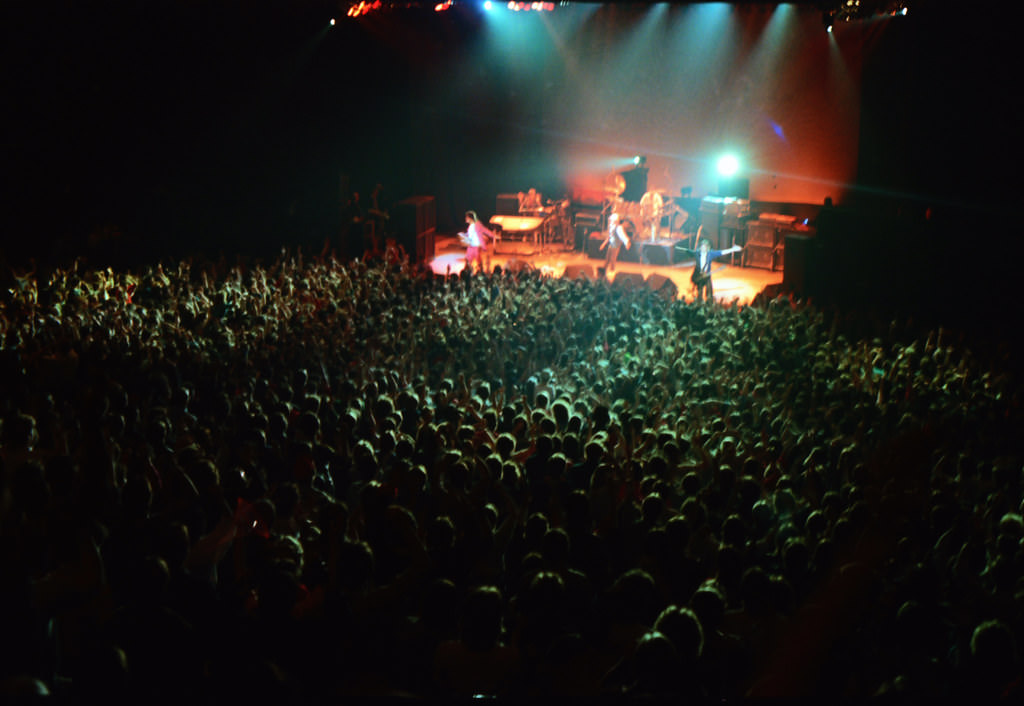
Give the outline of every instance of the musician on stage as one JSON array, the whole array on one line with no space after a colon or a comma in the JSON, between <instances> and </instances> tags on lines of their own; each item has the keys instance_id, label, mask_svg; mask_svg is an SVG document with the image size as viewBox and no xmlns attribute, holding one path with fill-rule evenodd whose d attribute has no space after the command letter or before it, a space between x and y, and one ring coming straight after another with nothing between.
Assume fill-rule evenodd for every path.
<instances>
[{"instance_id":1,"label":"musician on stage","mask_svg":"<svg viewBox=\"0 0 1024 706\"><path fill-rule=\"evenodd\" d=\"M679 248L695 259L694 268L691 275L691 281L696 288L696 300L713 301L713 288L711 274L711 264L713 260L724 255L740 251L742 247L737 245L724 250L711 249L710 242L707 238L701 238L698 231L699 244L697 250L685 248Z\"/></svg>"},{"instance_id":2,"label":"musician on stage","mask_svg":"<svg viewBox=\"0 0 1024 706\"><path fill-rule=\"evenodd\" d=\"M620 215L614 212L609 216L606 237L600 247L601 251L607 248L605 267L606 272L613 272L617 260L621 246L625 245L627 249L630 247L630 241L623 227L620 222Z\"/></svg>"},{"instance_id":3,"label":"musician on stage","mask_svg":"<svg viewBox=\"0 0 1024 706\"><path fill-rule=\"evenodd\" d=\"M542 211L543 205L541 194L535 188L531 187L526 193L521 195L519 207L520 214L536 215Z\"/></svg>"},{"instance_id":4,"label":"musician on stage","mask_svg":"<svg viewBox=\"0 0 1024 706\"><path fill-rule=\"evenodd\" d=\"M648 191L641 197L640 204L640 213L643 231L649 234L651 242L656 239L662 216L663 216L664 202L662 196L656 191Z\"/></svg>"},{"instance_id":5,"label":"musician on stage","mask_svg":"<svg viewBox=\"0 0 1024 706\"><path fill-rule=\"evenodd\" d=\"M496 235L481 222L474 210L466 211L465 218L467 225L467 230L459 234L460 241L467 245L466 256L466 266L471 273L475 262L481 273L485 272L484 257L487 251L487 240L496 240Z\"/></svg>"}]
</instances>

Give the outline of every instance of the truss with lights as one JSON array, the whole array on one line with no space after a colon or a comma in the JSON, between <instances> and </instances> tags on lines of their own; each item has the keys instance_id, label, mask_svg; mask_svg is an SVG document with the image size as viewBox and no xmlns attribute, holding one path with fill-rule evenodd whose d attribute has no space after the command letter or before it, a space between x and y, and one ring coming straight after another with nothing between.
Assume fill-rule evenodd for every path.
<instances>
[{"instance_id":1,"label":"truss with lights","mask_svg":"<svg viewBox=\"0 0 1024 706\"><path fill-rule=\"evenodd\" d=\"M552 12L559 6L565 6L571 4L563 0L558 2L548 1L538 1L525 2L514 0L503 2L499 0L487 0L481 3L474 0L445 0L430 2L418 2L414 1L396 2L381 0L359 0L359 2L352 2L348 7L346 15L351 18L356 18L379 12L398 10L420 10L432 8L436 12L443 12L451 9L455 6L473 6L478 5L488 10L502 7L513 12Z\"/></svg>"},{"instance_id":2,"label":"truss with lights","mask_svg":"<svg viewBox=\"0 0 1024 706\"><path fill-rule=\"evenodd\" d=\"M503 7L512 12L550 12L559 7L578 3L565 0L524 1L512 0L505 2L498 0L439 0L418 1L414 0L397 1L393 0L361 0L350 4L346 13L348 17L356 18L373 13L390 10L417 10L432 9L437 12L444 12L456 6L479 6L488 10ZM908 14L908 5L914 0L826 0L817 4L822 7L823 24L831 30L834 24L863 20L886 16L900 16ZM577 0L585 4L591 4L589 0Z\"/></svg>"},{"instance_id":3,"label":"truss with lights","mask_svg":"<svg viewBox=\"0 0 1024 706\"><path fill-rule=\"evenodd\" d=\"M830 32L834 24L892 16L904 16L908 14L908 8L909 0L841 0L826 5L823 11L823 23Z\"/></svg>"}]
</instances>

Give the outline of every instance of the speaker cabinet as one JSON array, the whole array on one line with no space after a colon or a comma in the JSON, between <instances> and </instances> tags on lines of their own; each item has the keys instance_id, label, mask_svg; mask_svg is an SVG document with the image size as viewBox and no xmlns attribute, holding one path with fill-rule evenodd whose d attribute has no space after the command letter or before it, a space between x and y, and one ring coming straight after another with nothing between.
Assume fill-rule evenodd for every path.
<instances>
[{"instance_id":1,"label":"speaker cabinet","mask_svg":"<svg viewBox=\"0 0 1024 706\"><path fill-rule=\"evenodd\" d=\"M522 260L518 258L510 258L505 265L505 271L516 274L532 271L533 267L526 260Z\"/></svg>"},{"instance_id":2,"label":"speaker cabinet","mask_svg":"<svg viewBox=\"0 0 1024 706\"><path fill-rule=\"evenodd\" d=\"M398 232L414 235L436 228L436 201L434 196L413 196L399 202L395 209L395 227Z\"/></svg>"},{"instance_id":3,"label":"speaker cabinet","mask_svg":"<svg viewBox=\"0 0 1024 706\"><path fill-rule=\"evenodd\" d=\"M708 240L712 249L725 249L720 247L720 228L724 211L723 202L719 199L715 199L711 197L707 197L702 202L700 208L700 231L701 237Z\"/></svg>"},{"instance_id":4,"label":"speaker cabinet","mask_svg":"<svg viewBox=\"0 0 1024 706\"><path fill-rule=\"evenodd\" d=\"M600 247L604 240L604 234L600 231L594 231L589 234L586 243L586 253L589 258L596 259L603 259L605 256L605 251L600 249Z\"/></svg>"},{"instance_id":5,"label":"speaker cabinet","mask_svg":"<svg viewBox=\"0 0 1024 706\"><path fill-rule=\"evenodd\" d=\"M813 237L790 233L785 235L784 246L785 266L783 272L783 286L786 291L801 296L805 296L811 293L808 286L808 271L812 259Z\"/></svg>"},{"instance_id":6,"label":"speaker cabinet","mask_svg":"<svg viewBox=\"0 0 1024 706\"><path fill-rule=\"evenodd\" d=\"M616 272L613 281L613 285L621 286L632 289L643 286L644 282L644 276L638 273Z\"/></svg>"},{"instance_id":7,"label":"speaker cabinet","mask_svg":"<svg viewBox=\"0 0 1024 706\"><path fill-rule=\"evenodd\" d=\"M393 224L396 241L404 248L411 258L415 257L417 261L433 258L433 234L436 228L436 202L434 196L413 196L398 202L393 210ZM427 233L431 234L429 238L425 237Z\"/></svg>"},{"instance_id":8,"label":"speaker cabinet","mask_svg":"<svg viewBox=\"0 0 1024 706\"><path fill-rule=\"evenodd\" d=\"M775 248L772 246L748 243L743 251L742 265L746 267L764 269L773 269Z\"/></svg>"},{"instance_id":9,"label":"speaker cabinet","mask_svg":"<svg viewBox=\"0 0 1024 706\"><path fill-rule=\"evenodd\" d=\"M432 228L427 231L416 235L416 245L415 256L417 262L429 262L433 260L435 256L435 238L436 230Z\"/></svg>"},{"instance_id":10,"label":"speaker cabinet","mask_svg":"<svg viewBox=\"0 0 1024 706\"><path fill-rule=\"evenodd\" d=\"M574 228L574 250L578 252L585 252L587 238L589 233L593 229L583 224L577 224Z\"/></svg>"},{"instance_id":11,"label":"speaker cabinet","mask_svg":"<svg viewBox=\"0 0 1024 706\"><path fill-rule=\"evenodd\" d=\"M645 264L667 266L673 264L673 259L674 241L656 241L652 242L642 242L641 263Z\"/></svg>"},{"instance_id":12,"label":"speaker cabinet","mask_svg":"<svg viewBox=\"0 0 1024 706\"><path fill-rule=\"evenodd\" d=\"M577 279L581 278L591 280L595 279L595 273L592 265L570 265L565 268L564 277L568 279Z\"/></svg>"},{"instance_id":13,"label":"speaker cabinet","mask_svg":"<svg viewBox=\"0 0 1024 706\"><path fill-rule=\"evenodd\" d=\"M747 223L747 245L769 246L774 247L778 241L778 229L776 224L771 222L754 221Z\"/></svg>"},{"instance_id":14,"label":"speaker cabinet","mask_svg":"<svg viewBox=\"0 0 1024 706\"><path fill-rule=\"evenodd\" d=\"M651 273L647 278L646 282L648 287L652 290L670 299L675 299L678 295L678 287L671 279L662 275L655 273Z\"/></svg>"},{"instance_id":15,"label":"speaker cabinet","mask_svg":"<svg viewBox=\"0 0 1024 706\"><path fill-rule=\"evenodd\" d=\"M517 194L499 194L496 198L496 202L495 215L517 215L519 212L519 202Z\"/></svg>"}]
</instances>

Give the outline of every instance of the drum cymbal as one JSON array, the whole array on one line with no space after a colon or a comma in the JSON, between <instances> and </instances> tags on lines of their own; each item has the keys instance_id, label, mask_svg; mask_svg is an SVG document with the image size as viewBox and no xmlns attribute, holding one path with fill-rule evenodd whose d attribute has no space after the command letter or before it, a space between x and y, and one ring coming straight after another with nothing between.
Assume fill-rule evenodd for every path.
<instances>
[{"instance_id":1,"label":"drum cymbal","mask_svg":"<svg viewBox=\"0 0 1024 706\"><path fill-rule=\"evenodd\" d=\"M605 192L612 193L619 195L625 191L626 185L625 178L619 173L612 173L605 180Z\"/></svg>"}]
</instances>

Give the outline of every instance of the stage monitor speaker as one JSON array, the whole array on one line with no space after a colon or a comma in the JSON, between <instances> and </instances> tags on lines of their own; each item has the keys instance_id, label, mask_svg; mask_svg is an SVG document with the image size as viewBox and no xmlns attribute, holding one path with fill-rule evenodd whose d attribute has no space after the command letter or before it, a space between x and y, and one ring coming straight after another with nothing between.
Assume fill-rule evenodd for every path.
<instances>
[{"instance_id":1,"label":"stage monitor speaker","mask_svg":"<svg viewBox=\"0 0 1024 706\"><path fill-rule=\"evenodd\" d=\"M644 275L637 273L617 272L614 277L613 281L613 285L623 286L631 289L643 286L644 282Z\"/></svg>"},{"instance_id":2,"label":"stage monitor speaker","mask_svg":"<svg viewBox=\"0 0 1024 706\"><path fill-rule=\"evenodd\" d=\"M515 274L532 271L533 267L527 261L516 258L511 258L505 262L504 270Z\"/></svg>"},{"instance_id":3,"label":"stage monitor speaker","mask_svg":"<svg viewBox=\"0 0 1024 706\"><path fill-rule=\"evenodd\" d=\"M813 237L791 233L785 235L784 249L783 289L798 296L806 296L812 293L808 291L808 270L811 263L813 242Z\"/></svg>"},{"instance_id":4,"label":"stage monitor speaker","mask_svg":"<svg viewBox=\"0 0 1024 706\"><path fill-rule=\"evenodd\" d=\"M652 290L669 298L673 299L677 297L678 293L678 288L674 281L667 277L656 273L652 273L647 278L646 282L648 287Z\"/></svg>"},{"instance_id":5,"label":"stage monitor speaker","mask_svg":"<svg viewBox=\"0 0 1024 706\"><path fill-rule=\"evenodd\" d=\"M646 167L637 167L621 172L625 180L626 186L621 196L624 201L631 202L639 202L647 190L648 173L649 169Z\"/></svg>"},{"instance_id":6,"label":"stage monitor speaker","mask_svg":"<svg viewBox=\"0 0 1024 706\"><path fill-rule=\"evenodd\" d=\"M499 194L496 198L496 204L495 215L517 215L519 212L519 200L517 194Z\"/></svg>"},{"instance_id":7,"label":"stage monitor speaker","mask_svg":"<svg viewBox=\"0 0 1024 706\"><path fill-rule=\"evenodd\" d=\"M673 257L674 241L653 241L655 242L644 241L642 245L641 263L645 264L665 266L671 265Z\"/></svg>"},{"instance_id":8,"label":"stage monitor speaker","mask_svg":"<svg viewBox=\"0 0 1024 706\"><path fill-rule=\"evenodd\" d=\"M572 265L566 266L564 273L564 277L570 279L577 279L581 278L591 280L595 278L594 266L585 264L583 265Z\"/></svg>"}]
</instances>

